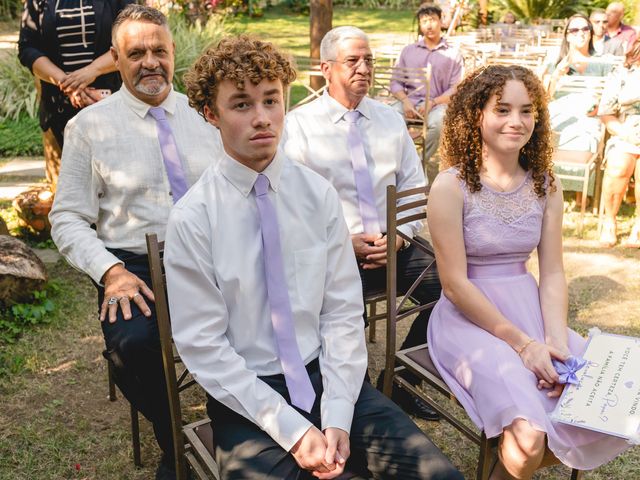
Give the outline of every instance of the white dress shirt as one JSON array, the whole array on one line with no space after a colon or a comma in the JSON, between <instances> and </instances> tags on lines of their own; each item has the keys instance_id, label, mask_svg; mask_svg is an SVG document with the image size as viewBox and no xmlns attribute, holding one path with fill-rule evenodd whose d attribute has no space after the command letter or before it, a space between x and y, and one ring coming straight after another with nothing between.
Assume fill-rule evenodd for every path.
<instances>
[{"instance_id":1,"label":"white dress shirt","mask_svg":"<svg viewBox=\"0 0 640 480\"><path fill-rule=\"evenodd\" d=\"M320 98L289 112L286 117L286 126L282 144L287 156L308 166L328 180L338 191L351 235L364 233L347 139L348 123L343 116L348 110L325 91ZM365 96L356 108L361 114L358 123L373 185L377 210L382 233L386 233L386 186L395 184L400 191L425 185L425 176L414 144L408 132L403 118L392 108ZM399 228L411 238L423 229L421 220ZM399 202L416 201L414 196Z\"/></svg>"},{"instance_id":2,"label":"white dress shirt","mask_svg":"<svg viewBox=\"0 0 640 480\"><path fill-rule=\"evenodd\" d=\"M122 249L136 253L146 253L145 233L154 232L163 238L170 209L174 205L159 143L155 119L147 113L151 106L137 99L123 85L120 90L102 101L84 109L67 124L58 185L52 210L49 216L52 226L52 237L59 250L73 266L87 273L99 284L106 270L120 261L104 247ZM188 185L192 185L212 162L219 157L222 148L219 131L206 122L188 103L186 96L172 90L161 106L165 109L178 149Z\"/></svg>"},{"instance_id":3,"label":"white dress shirt","mask_svg":"<svg viewBox=\"0 0 640 480\"><path fill-rule=\"evenodd\" d=\"M288 452L311 425L273 389L256 377L282 373L272 326L266 287L259 219L253 188L258 173L224 154L217 165L206 170L202 177L173 209L167 226L165 264L174 342L186 366L201 386L217 400L257 424ZM362 318L363 310L361 283L349 235L335 190L322 178L307 168L288 159L279 151L271 164L262 172L270 181L269 197L277 213L287 282L298 346L305 364L318 357L323 380L324 392L321 399L322 428L336 427L349 432L355 403L359 395L367 365L367 356Z\"/></svg>"}]
</instances>

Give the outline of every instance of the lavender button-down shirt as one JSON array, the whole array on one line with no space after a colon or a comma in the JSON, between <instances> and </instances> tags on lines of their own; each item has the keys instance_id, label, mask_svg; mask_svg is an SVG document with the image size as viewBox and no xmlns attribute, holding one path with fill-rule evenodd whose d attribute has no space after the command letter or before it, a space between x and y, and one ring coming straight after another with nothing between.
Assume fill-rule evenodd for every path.
<instances>
[{"instance_id":1,"label":"lavender button-down shirt","mask_svg":"<svg viewBox=\"0 0 640 480\"><path fill-rule=\"evenodd\" d=\"M421 68L431 64L431 78L429 96L432 99L447 93L451 93L453 89L461 79L463 66L463 59L458 50L448 45L443 38L433 50L428 48L421 36L416 43L406 46L402 51L396 66L406 68ZM397 80L393 80L390 87L392 94L404 90L414 105L424 100L424 89L416 89L416 86L409 83L405 84Z\"/></svg>"}]
</instances>

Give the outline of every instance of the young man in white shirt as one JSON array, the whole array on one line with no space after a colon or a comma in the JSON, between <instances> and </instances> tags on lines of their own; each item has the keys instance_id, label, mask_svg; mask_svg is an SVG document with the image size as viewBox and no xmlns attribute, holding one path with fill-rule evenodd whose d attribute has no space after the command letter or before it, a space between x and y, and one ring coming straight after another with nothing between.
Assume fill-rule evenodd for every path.
<instances>
[{"instance_id":1,"label":"young man in white shirt","mask_svg":"<svg viewBox=\"0 0 640 480\"><path fill-rule=\"evenodd\" d=\"M288 113L283 144L287 156L306 165L327 179L337 189L350 233L365 294L382 290L386 287L386 186L395 185L399 191L425 186L426 181L420 161L403 119L393 108L367 97L372 74L373 59L367 36L361 29L345 26L335 28L326 34L321 43L321 68L328 85L327 91L319 98ZM434 260L415 247L403 248L403 240L398 236L397 278L399 291L405 292ZM427 420L438 420L437 413L420 400L396 387L392 397L406 412ZM441 288L436 269L432 267L412 295L424 304L437 300L440 296ZM361 138L363 162L360 170L368 176L373 198L363 199L362 174L358 175L354 147L352 143L353 133L349 118L352 114L358 116L355 126ZM429 311L425 310L415 319L402 347L407 348L425 343ZM400 227L404 233L413 238L423 229L423 222L417 221ZM417 383L417 379L411 376L412 383ZM381 386L381 376L377 384Z\"/></svg>"},{"instance_id":2,"label":"young man in white shirt","mask_svg":"<svg viewBox=\"0 0 640 480\"><path fill-rule=\"evenodd\" d=\"M284 123L283 91L296 76L288 60L269 43L243 36L226 39L202 55L185 78L191 104L220 131L225 152L171 212L167 230L165 260L174 341L183 361L209 396L207 410L213 424L215 452L222 479L261 479L336 478L346 469L377 478L428 479L461 479L460 474L404 413L369 384L363 382L368 360L361 317L363 308L358 270L337 193L326 180L300 164L290 161L278 147Z\"/></svg>"},{"instance_id":3,"label":"young man in white shirt","mask_svg":"<svg viewBox=\"0 0 640 480\"><path fill-rule=\"evenodd\" d=\"M97 286L100 315L106 348L104 355L113 365L115 382L131 404L153 423L156 438L164 454L156 475L157 480L175 479L174 455L167 396L146 251L145 232L157 232L162 239L171 206L214 160L221 149L219 134L190 107L185 96L174 91L171 83L174 69L174 46L165 15L154 9L138 5L128 5L119 15L113 25L111 52L124 84L118 92L83 110L68 123L57 192L50 216L53 240L69 262L89 275Z\"/></svg>"}]
</instances>

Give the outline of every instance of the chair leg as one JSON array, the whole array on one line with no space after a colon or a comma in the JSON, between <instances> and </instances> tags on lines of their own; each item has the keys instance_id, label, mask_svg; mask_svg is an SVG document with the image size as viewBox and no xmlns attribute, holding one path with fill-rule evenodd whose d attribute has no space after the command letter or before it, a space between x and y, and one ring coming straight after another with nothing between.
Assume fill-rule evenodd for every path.
<instances>
[{"instance_id":1,"label":"chair leg","mask_svg":"<svg viewBox=\"0 0 640 480\"><path fill-rule=\"evenodd\" d=\"M113 369L112 364L111 362L107 360L108 372L108 384L109 392L108 399L113 402L117 400L116 392L115 388L115 384L113 376Z\"/></svg>"},{"instance_id":2,"label":"chair leg","mask_svg":"<svg viewBox=\"0 0 640 480\"><path fill-rule=\"evenodd\" d=\"M480 447L477 470L476 479L479 480L488 480L491 473L492 461L492 451L491 440L487 438L484 432L482 432L480 442Z\"/></svg>"},{"instance_id":3,"label":"chair leg","mask_svg":"<svg viewBox=\"0 0 640 480\"><path fill-rule=\"evenodd\" d=\"M571 480L581 480L583 477L583 472L579 470L575 469L572 469L571 476Z\"/></svg>"},{"instance_id":4,"label":"chair leg","mask_svg":"<svg viewBox=\"0 0 640 480\"><path fill-rule=\"evenodd\" d=\"M586 206L588 194L588 190L590 175L590 170L587 170L586 177L583 181L583 186L581 202L581 206L579 223L577 232L579 237L581 237L583 232L585 212L586 212Z\"/></svg>"},{"instance_id":5,"label":"chair leg","mask_svg":"<svg viewBox=\"0 0 640 480\"><path fill-rule=\"evenodd\" d=\"M376 325L377 321L375 320L369 322L369 343L376 343L377 339L376 338ZM375 318L377 314L377 302L370 303L369 318Z\"/></svg>"},{"instance_id":6,"label":"chair leg","mask_svg":"<svg viewBox=\"0 0 640 480\"><path fill-rule=\"evenodd\" d=\"M133 405L130 405L131 421L132 444L134 460L134 464L138 467L142 467L140 447L140 442L139 421L138 412Z\"/></svg>"}]
</instances>

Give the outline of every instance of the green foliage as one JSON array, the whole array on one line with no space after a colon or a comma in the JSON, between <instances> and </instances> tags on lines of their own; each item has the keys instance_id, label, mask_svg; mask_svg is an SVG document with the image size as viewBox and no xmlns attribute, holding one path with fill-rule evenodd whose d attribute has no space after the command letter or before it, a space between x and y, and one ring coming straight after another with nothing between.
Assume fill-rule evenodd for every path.
<instances>
[{"instance_id":1,"label":"green foliage","mask_svg":"<svg viewBox=\"0 0 640 480\"><path fill-rule=\"evenodd\" d=\"M17 56L17 52L14 51L0 59L0 121L8 119L17 120L21 115L25 114L32 118L36 116L38 107L37 94L33 77L29 71L19 63Z\"/></svg>"},{"instance_id":2,"label":"green foliage","mask_svg":"<svg viewBox=\"0 0 640 480\"><path fill-rule=\"evenodd\" d=\"M54 282L49 282L44 290L34 292L33 297L33 302L16 304L0 309L0 345L8 343L12 343L25 331L30 329L36 325L50 322L50 314L55 310L55 304L52 297L55 297L60 290L60 286ZM2 365L0 365L0 376L2 373Z\"/></svg>"},{"instance_id":3,"label":"green foliage","mask_svg":"<svg viewBox=\"0 0 640 480\"><path fill-rule=\"evenodd\" d=\"M527 22L540 18L551 19L566 18L577 12L586 12L591 4L591 0L495 0L490 3L492 9L501 12L512 11L519 20Z\"/></svg>"},{"instance_id":4,"label":"green foliage","mask_svg":"<svg viewBox=\"0 0 640 480\"><path fill-rule=\"evenodd\" d=\"M43 150L41 131L37 118L32 118L27 115L22 115L16 120L10 120L0 121L0 156L10 157L11 156L28 156L43 155Z\"/></svg>"},{"instance_id":5,"label":"green foliage","mask_svg":"<svg viewBox=\"0 0 640 480\"><path fill-rule=\"evenodd\" d=\"M0 0L0 19L13 19L18 18L23 8L23 4L22 0Z\"/></svg>"},{"instance_id":6,"label":"green foliage","mask_svg":"<svg viewBox=\"0 0 640 480\"><path fill-rule=\"evenodd\" d=\"M173 83L177 91L184 92L184 88L183 75L203 51L212 44L216 44L227 32L223 16L217 15L213 15L205 23L197 20L191 25L187 19L180 15L172 15L168 18L176 47L175 64L175 69Z\"/></svg>"}]
</instances>

